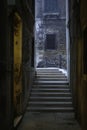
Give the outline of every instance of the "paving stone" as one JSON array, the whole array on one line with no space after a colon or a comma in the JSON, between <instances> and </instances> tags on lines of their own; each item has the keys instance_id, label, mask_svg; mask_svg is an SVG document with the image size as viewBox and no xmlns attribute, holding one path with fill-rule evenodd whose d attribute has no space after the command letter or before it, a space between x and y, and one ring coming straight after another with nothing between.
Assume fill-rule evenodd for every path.
<instances>
[{"instance_id":1,"label":"paving stone","mask_svg":"<svg viewBox=\"0 0 87 130\"><path fill-rule=\"evenodd\" d=\"M55 113L57 112L53 113L35 112L26 112L26 113L21 123L18 128L18 130L81 130L79 125L75 119L74 114L75 113Z\"/></svg>"}]
</instances>

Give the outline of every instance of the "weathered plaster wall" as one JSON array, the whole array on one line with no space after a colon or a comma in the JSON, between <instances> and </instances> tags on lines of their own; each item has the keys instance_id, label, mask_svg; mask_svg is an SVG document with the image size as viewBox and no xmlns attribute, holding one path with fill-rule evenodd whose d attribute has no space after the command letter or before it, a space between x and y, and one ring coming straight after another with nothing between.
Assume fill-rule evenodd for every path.
<instances>
[{"instance_id":1,"label":"weathered plaster wall","mask_svg":"<svg viewBox=\"0 0 87 130\"><path fill-rule=\"evenodd\" d=\"M51 66L49 67L55 66L53 67L58 67L66 69L66 23L65 25L66 21L66 0L58 0L58 16L56 16L44 15L43 1L41 0L42 1L37 0L36 3L36 29L37 29L35 34L36 38L35 37L36 45L36 53L38 57L42 57L42 59L36 58L37 60L36 66L41 67L47 67ZM56 34L56 49L54 50L45 50L46 36L46 34ZM42 56L41 54L41 49L43 52Z\"/></svg>"}]
</instances>

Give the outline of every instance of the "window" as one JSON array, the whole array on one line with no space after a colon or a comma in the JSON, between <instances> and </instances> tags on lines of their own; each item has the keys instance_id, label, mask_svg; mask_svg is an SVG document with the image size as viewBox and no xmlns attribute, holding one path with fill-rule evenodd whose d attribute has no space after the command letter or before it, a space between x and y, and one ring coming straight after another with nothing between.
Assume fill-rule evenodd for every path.
<instances>
[{"instance_id":1,"label":"window","mask_svg":"<svg viewBox=\"0 0 87 130\"><path fill-rule=\"evenodd\" d=\"M56 49L56 35L54 34L47 34L46 37L45 49L49 49L53 50Z\"/></svg>"},{"instance_id":2,"label":"window","mask_svg":"<svg viewBox=\"0 0 87 130\"><path fill-rule=\"evenodd\" d=\"M83 60L84 70L84 74L87 74L87 27L86 27L83 33L83 38L84 42L83 47L84 51L83 49Z\"/></svg>"},{"instance_id":3,"label":"window","mask_svg":"<svg viewBox=\"0 0 87 130\"><path fill-rule=\"evenodd\" d=\"M58 0L44 0L44 13L57 13L58 11Z\"/></svg>"}]
</instances>

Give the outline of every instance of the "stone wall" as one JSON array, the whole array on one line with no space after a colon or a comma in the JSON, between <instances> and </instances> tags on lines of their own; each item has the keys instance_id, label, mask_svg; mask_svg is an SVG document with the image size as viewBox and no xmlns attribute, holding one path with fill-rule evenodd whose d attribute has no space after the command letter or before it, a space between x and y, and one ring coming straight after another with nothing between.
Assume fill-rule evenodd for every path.
<instances>
[{"instance_id":1,"label":"stone wall","mask_svg":"<svg viewBox=\"0 0 87 130\"><path fill-rule=\"evenodd\" d=\"M41 1L37 0L36 5L37 6L36 9L36 38L35 42L36 40L36 48L37 56L41 55L41 50L43 50L43 55L41 60L41 58L36 61L36 66L39 67L58 67L66 69L66 23L65 25L66 21L66 15L65 2L66 4L65 0L62 0L62 2L59 0L58 1L58 12L55 14L51 14L53 13L48 14L44 13L44 10L43 5L44 5L43 1ZM55 34L56 36L56 48L52 50L46 49L45 50L46 39L46 35L49 34Z\"/></svg>"}]
</instances>

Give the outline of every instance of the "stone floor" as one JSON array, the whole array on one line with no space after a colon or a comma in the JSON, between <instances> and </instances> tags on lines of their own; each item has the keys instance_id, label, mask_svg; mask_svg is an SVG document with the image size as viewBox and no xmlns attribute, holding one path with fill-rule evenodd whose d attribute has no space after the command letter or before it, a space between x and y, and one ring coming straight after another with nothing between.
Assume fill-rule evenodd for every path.
<instances>
[{"instance_id":1,"label":"stone floor","mask_svg":"<svg viewBox=\"0 0 87 130\"><path fill-rule=\"evenodd\" d=\"M74 113L50 113L34 112L27 112L24 117L22 121L17 130L81 130L80 127L74 117Z\"/></svg>"}]
</instances>

